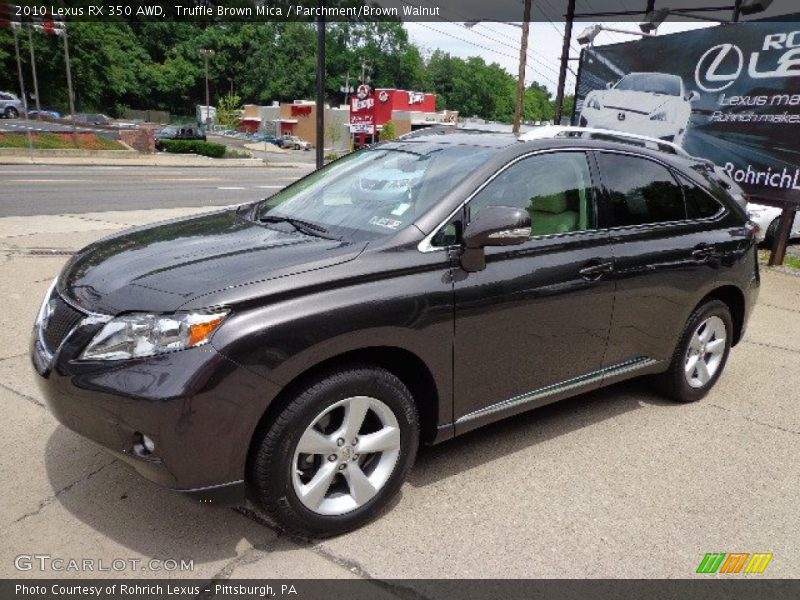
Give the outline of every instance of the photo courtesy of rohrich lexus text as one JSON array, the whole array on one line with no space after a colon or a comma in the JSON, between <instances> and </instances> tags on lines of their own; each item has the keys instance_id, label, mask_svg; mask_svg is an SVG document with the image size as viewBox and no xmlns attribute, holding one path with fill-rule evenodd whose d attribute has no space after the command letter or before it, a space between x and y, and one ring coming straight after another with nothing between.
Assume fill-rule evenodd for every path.
<instances>
[{"instance_id":1,"label":"photo courtesy of rohrich lexus text","mask_svg":"<svg viewBox=\"0 0 800 600\"><path fill-rule=\"evenodd\" d=\"M0 3L0 250L7 344L0 348L0 409L5 432L0 448L0 599L397 598L405 599L652 598L769 600L799 597L800 379L800 13L790 0L729 0L718 5L691 0L349 0L32 3Z\"/></svg>"}]
</instances>

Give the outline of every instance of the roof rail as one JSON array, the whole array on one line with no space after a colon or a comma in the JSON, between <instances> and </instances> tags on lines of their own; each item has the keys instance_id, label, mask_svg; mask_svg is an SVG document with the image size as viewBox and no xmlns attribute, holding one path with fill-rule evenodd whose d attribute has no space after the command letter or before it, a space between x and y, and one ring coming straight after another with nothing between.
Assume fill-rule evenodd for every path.
<instances>
[{"instance_id":1,"label":"roof rail","mask_svg":"<svg viewBox=\"0 0 800 600\"><path fill-rule=\"evenodd\" d=\"M679 145L658 138L606 129L569 126L550 125L536 128L520 135L518 139L522 141L529 141L543 139L550 139L558 137L574 137L590 139L598 139L634 145L684 157L694 158Z\"/></svg>"}]
</instances>

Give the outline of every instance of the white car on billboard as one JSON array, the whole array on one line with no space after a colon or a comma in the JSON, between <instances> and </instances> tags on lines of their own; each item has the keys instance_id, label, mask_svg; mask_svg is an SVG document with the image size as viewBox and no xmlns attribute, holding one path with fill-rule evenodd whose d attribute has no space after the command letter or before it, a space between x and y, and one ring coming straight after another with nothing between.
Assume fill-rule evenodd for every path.
<instances>
[{"instance_id":1,"label":"white car on billboard","mask_svg":"<svg viewBox=\"0 0 800 600\"><path fill-rule=\"evenodd\" d=\"M688 93L680 76L662 73L633 73L626 75L615 83L609 83L605 90L593 90L585 98L579 120L580 127L611 129L658 138L680 145L683 140L688 124L691 112L691 103L697 96L696 92Z\"/></svg>"}]
</instances>

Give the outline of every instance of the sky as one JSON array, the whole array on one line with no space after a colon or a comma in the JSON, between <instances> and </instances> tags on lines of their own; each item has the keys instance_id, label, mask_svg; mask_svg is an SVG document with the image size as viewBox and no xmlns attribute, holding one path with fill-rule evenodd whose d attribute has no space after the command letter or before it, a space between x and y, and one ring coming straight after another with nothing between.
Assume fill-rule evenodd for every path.
<instances>
[{"instance_id":1,"label":"sky","mask_svg":"<svg viewBox=\"0 0 800 600\"><path fill-rule=\"evenodd\" d=\"M521 28L503 23L482 23L467 29L462 23L448 22L405 22L411 40L425 51L431 52L438 49L459 57L482 56L487 63L496 62L516 78L518 71ZM526 85L535 81L544 85L555 95L557 87L559 64L564 32L564 22L531 22L529 37L526 76ZM667 22L660 26L657 33L661 35L705 27L714 25L706 22ZM594 41L596 46L635 40L638 36L602 31ZM570 56L578 57L581 47L575 39L590 23L576 22L573 31ZM605 26L631 31L638 31L638 23L604 23ZM575 89L575 75L568 72L566 83L567 94ZM577 71L577 61L572 61L569 66L573 71Z\"/></svg>"}]
</instances>

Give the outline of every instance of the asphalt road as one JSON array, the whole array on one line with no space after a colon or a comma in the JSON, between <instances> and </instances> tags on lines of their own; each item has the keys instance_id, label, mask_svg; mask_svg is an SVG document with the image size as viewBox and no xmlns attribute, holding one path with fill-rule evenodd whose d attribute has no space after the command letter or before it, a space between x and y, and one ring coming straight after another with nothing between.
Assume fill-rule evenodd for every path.
<instances>
[{"instance_id":1,"label":"asphalt road","mask_svg":"<svg viewBox=\"0 0 800 600\"><path fill-rule=\"evenodd\" d=\"M288 167L249 167L169 168L81 166L77 167L32 165L0 165L0 217L66 214L81 214L89 212L213 206L222 206L254 200L271 195L308 172L308 168Z\"/></svg>"}]
</instances>

